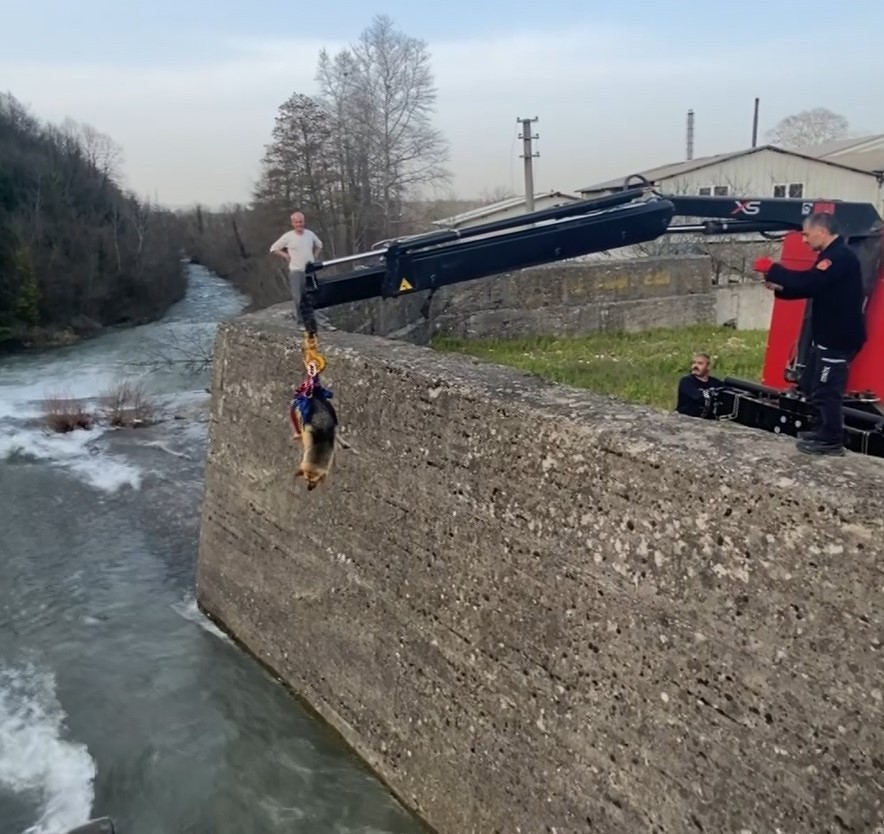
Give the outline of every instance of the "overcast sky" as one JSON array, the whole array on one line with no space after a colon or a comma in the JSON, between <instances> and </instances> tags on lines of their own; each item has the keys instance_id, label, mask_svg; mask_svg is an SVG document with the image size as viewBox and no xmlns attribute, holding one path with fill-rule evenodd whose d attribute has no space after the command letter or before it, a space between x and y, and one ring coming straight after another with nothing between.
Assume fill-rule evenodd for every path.
<instances>
[{"instance_id":1,"label":"overcast sky","mask_svg":"<svg viewBox=\"0 0 884 834\"><path fill-rule=\"evenodd\" d=\"M294 91L312 93L318 52L323 46L332 51L355 39L376 13L388 14L399 29L428 42L438 91L436 123L451 142L452 193L465 198L499 187L521 190L523 184L516 116L537 116L536 188L568 190L684 157L686 110L696 110L695 152L697 156L749 146L754 96L761 98L761 135L784 115L822 105L845 115L858 132L884 132L884 97L877 88L884 71L884 3L865 0L709 3L692 0L597 2L586 0L451 0L432 6L404 0L328 0L318 3L265 0L154 0L128 4L115 0L0 0L0 90L11 92L41 118L58 122L68 116L109 133L123 148L127 186L172 205L247 200L279 105Z\"/></svg>"}]
</instances>

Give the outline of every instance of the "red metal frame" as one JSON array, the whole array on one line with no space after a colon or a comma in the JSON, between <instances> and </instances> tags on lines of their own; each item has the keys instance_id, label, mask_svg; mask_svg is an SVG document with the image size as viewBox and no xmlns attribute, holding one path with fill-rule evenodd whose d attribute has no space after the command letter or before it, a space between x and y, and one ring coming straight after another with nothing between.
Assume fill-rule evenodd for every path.
<instances>
[{"instance_id":1,"label":"red metal frame","mask_svg":"<svg viewBox=\"0 0 884 834\"><path fill-rule=\"evenodd\" d=\"M868 339L863 349L852 363L847 385L847 395L873 395L884 402L884 236L882 236L882 254L877 279L869 299L866 314ZM796 354L806 304L805 300L790 300L774 299L768 341L762 374L762 384L780 390L794 387L794 383L787 382L784 375L787 367ZM801 232L795 231L787 234L783 241L780 262L790 269L811 269L817 256L804 241Z\"/></svg>"},{"instance_id":2,"label":"red metal frame","mask_svg":"<svg viewBox=\"0 0 884 834\"><path fill-rule=\"evenodd\" d=\"M785 371L797 352L802 323L806 304L805 300L786 300L774 298L768 340L762 375L762 384L774 388L783 390L794 387L794 383L786 382ZM816 255L804 241L802 233L797 231L786 233L783 242L779 262L789 269L801 270L810 269L816 261Z\"/></svg>"},{"instance_id":3,"label":"red metal frame","mask_svg":"<svg viewBox=\"0 0 884 834\"><path fill-rule=\"evenodd\" d=\"M873 393L880 401L884 401L884 232L882 232L881 251L878 275L867 305L866 316L867 342L852 364L848 381L848 391L859 394Z\"/></svg>"}]
</instances>

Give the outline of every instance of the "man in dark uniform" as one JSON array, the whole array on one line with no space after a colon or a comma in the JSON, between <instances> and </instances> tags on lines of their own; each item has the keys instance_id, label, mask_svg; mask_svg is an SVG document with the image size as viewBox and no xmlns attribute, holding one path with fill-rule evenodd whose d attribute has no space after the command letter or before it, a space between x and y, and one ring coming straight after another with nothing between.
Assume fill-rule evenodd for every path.
<instances>
[{"instance_id":1,"label":"man in dark uniform","mask_svg":"<svg viewBox=\"0 0 884 834\"><path fill-rule=\"evenodd\" d=\"M791 270L766 258L757 259L753 269L764 274L767 287L774 290L778 299L812 299L811 326L811 348L807 371L810 399L817 416L814 431L802 435L797 449L810 454L844 454L844 424L842 407L850 363L864 345L867 338L864 313L864 294L860 262L855 254L838 234L834 215L821 213L809 216L804 224L803 235L808 245L818 253L814 267L808 270Z\"/></svg>"},{"instance_id":2,"label":"man in dark uniform","mask_svg":"<svg viewBox=\"0 0 884 834\"><path fill-rule=\"evenodd\" d=\"M681 378L678 386L676 411L681 414L694 417L712 419L714 415L715 392L723 385L721 381L710 375L711 360L707 353L696 353L692 358L691 373Z\"/></svg>"}]
</instances>

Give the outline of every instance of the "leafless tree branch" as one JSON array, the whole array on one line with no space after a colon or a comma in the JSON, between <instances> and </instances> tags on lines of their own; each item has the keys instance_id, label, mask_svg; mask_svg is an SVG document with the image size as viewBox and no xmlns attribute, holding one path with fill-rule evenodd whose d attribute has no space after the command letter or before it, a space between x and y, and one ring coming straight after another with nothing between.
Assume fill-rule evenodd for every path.
<instances>
[{"instance_id":1,"label":"leafless tree branch","mask_svg":"<svg viewBox=\"0 0 884 834\"><path fill-rule=\"evenodd\" d=\"M844 116L822 107L817 107L785 117L767 133L768 141L785 148L796 148L815 145L848 137L849 125L848 120Z\"/></svg>"}]
</instances>

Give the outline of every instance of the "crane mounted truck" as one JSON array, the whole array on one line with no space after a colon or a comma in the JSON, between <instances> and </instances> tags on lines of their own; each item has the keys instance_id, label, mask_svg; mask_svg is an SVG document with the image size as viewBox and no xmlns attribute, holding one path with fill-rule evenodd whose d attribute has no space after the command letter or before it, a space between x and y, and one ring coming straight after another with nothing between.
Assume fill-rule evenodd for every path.
<instances>
[{"instance_id":1,"label":"crane mounted truck","mask_svg":"<svg viewBox=\"0 0 884 834\"><path fill-rule=\"evenodd\" d=\"M780 262L792 269L811 269L816 257L801 235L804 219L816 212L834 213L840 234L861 260L868 341L852 363L843 404L846 447L855 452L884 458L884 222L871 203L784 198L678 195L662 193L640 175L628 177L621 188L610 194L462 229L446 229L395 240L367 252L308 264L306 296L315 310L341 304L429 291L429 297L440 287L656 240L666 235L697 234L708 236L757 234L781 244ZM800 380L810 351L810 300L774 300L760 380L726 377L716 400L715 418L790 436L813 428L814 410ZM339 274L322 276L329 267L347 268Z\"/></svg>"}]
</instances>

